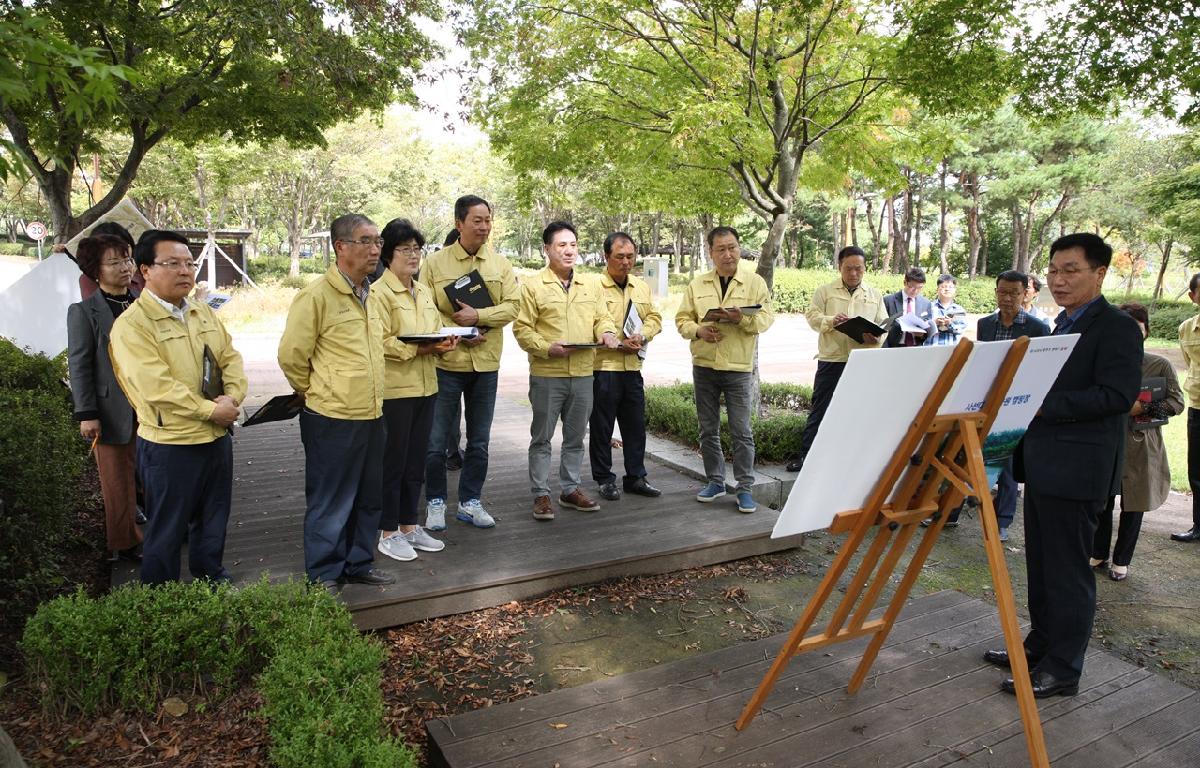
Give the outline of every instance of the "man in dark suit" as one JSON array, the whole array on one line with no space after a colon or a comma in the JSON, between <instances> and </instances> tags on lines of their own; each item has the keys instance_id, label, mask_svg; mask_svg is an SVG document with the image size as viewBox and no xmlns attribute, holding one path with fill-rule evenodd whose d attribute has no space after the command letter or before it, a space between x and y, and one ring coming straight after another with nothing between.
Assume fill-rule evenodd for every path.
<instances>
[{"instance_id":1,"label":"man in dark suit","mask_svg":"<svg viewBox=\"0 0 1200 768\"><path fill-rule=\"evenodd\" d=\"M902 331L899 323L894 321L901 315L913 314L929 322L932 316L932 303L921 294L927 279L924 271L918 267L913 267L906 271L903 290L884 296L883 300L887 314L893 321L890 325L883 347L921 346L925 342L927 334L906 333Z\"/></svg>"},{"instance_id":2,"label":"man in dark suit","mask_svg":"<svg viewBox=\"0 0 1200 768\"><path fill-rule=\"evenodd\" d=\"M997 276L995 290L998 311L978 319L976 337L979 342L1007 340L1025 336L1033 338L1050 335L1050 327L1023 310L1022 301L1028 287L1029 277L1023 273L1010 269ZM1018 492L1018 485L1013 475L1013 464L1010 456L998 478L995 506L1001 541L1008 541L1008 527L1014 519Z\"/></svg>"},{"instance_id":3,"label":"man in dark suit","mask_svg":"<svg viewBox=\"0 0 1200 768\"><path fill-rule=\"evenodd\" d=\"M1121 473L1126 419L1141 385L1142 337L1137 323L1107 303L1100 292L1113 251L1100 237L1088 232L1062 236L1052 244L1048 283L1057 304L1064 309L1056 319L1055 334L1081 334L1015 453L1015 478L1025 482L1025 535L1029 606L1032 626L1024 641L1035 697L1076 694L1095 613L1095 578L1087 560L1099 516L1109 496L1116 494ZM990 663L1008 667L1008 653L992 650L983 656ZM1008 692L1015 691L1011 677L1001 687Z\"/></svg>"}]
</instances>

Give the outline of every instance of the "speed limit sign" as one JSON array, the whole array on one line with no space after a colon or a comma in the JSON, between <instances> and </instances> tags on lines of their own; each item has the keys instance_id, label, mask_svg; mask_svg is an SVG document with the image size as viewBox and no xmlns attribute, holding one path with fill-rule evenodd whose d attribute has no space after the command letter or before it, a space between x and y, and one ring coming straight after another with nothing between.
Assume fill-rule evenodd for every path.
<instances>
[{"instance_id":1,"label":"speed limit sign","mask_svg":"<svg viewBox=\"0 0 1200 768\"><path fill-rule=\"evenodd\" d=\"M41 222L35 221L29 223L26 227L26 234L32 239L36 241L42 241L48 234L46 226Z\"/></svg>"}]
</instances>

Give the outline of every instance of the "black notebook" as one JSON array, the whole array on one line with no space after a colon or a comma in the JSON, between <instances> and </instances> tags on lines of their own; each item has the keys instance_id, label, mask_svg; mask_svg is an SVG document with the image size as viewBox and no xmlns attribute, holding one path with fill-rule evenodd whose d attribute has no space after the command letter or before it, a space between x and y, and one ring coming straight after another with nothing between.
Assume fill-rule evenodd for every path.
<instances>
[{"instance_id":1,"label":"black notebook","mask_svg":"<svg viewBox=\"0 0 1200 768\"><path fill-rule=\"evenodd\" d=\"M1168 420L1162 401L1166 398L1166 382L1164 377L1150 377L1143 380L1137 400L1143 404L1143 414L1131 417L1131 428L1136 431L1144 431L1165 425Z\"/></svg>"},{"instance_id":2,"label":"black notebook","mask_svg":"<svg viewBox=\"0 0 1200 768\"><path fill-rule=\"evenodd\" d=\"M297 416L303 408L304 401L293 393L273 397L269 400L244 422L243 426L249 426L276 421L288 420Z\"/></svg>"},{"instance_id":3,"label":"black notebook","mask_svg":"<svg viewBox=\"0 0 1200 768\"><path fill-rule=\"evenodd\" d=\"M494 306L486 285L477 269L446 285L444 289L454 311L459 309L459 301L478 310Z\"/></svg>"},{"instance_id":4,"label":"black notebook","mask_svg":"<svg viewBox=\"0 0 1200 768\"><path fill-rule=\"evenodd\" d=\"M843 333L858 343L864 343L864 334L871 334L882 338L886 333L885 329L866 319L860 316L849 318L849 319L838 325L834 325L834 329Z\"/></svg>"},{"instance_id":5,"label":"black notebook","mask_svg":"<svg viewBox=\"0 0 1200 768\"><path fill-rule=\"evenodd\" d=\"M203 349L201 391L205 398L213 401L219 396L224 394L224 387L223 378L220 367L210 347L206 344Z\"/></svg>"}]
</instances>

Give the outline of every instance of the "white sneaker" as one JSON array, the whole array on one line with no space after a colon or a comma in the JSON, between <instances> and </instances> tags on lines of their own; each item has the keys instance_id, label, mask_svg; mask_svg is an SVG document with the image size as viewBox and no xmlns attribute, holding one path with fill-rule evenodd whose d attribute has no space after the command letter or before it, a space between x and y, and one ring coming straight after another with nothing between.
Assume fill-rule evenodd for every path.
<instances>
[{"instance_id":1,"label":"white sneaker","mask_svg":"<svg viewBox=\"0 0 1200 768\"><path fill-rule=\"evenodd\" d=\"M446 529L445 518L446 507L445 500L440 498L434 498L427 501L425 529L432 531L442 531Z\"/></svg>"},{"instance_id":2,"label":"white sneaker","mask_svg":"<svg viewBox=\"0 0 1200 768\"><path fill-rule=\"evenodd\" d=\"M459 502L456 517L460 521L469 523L480 528L489 528L495 526L495 520L483 507L478 499L470 499L464 502Z\"/></svg>"},{"instance_id":3,"label":"white sneaker","mask_svg":"<svg viewBox=\"0 0 1200 768\"><path fill-rule=\"evenodd\" d=\"M418 526L413 531L403 534L407 541L414 549L429 552L437 552L445 549L445 543L432 537L422 527Z\"/></svg>"},{"instance_id":4,"label":"white sneaker","mask_svg":"<svg viewBox=\"0 0 1200 768\"><path fill-rule=\"evenodd\" d=\"M419 557L403 533L397 531L380 540L377 547L382 554L400 561L410 561Z\"/></svg>"}]
</instances>

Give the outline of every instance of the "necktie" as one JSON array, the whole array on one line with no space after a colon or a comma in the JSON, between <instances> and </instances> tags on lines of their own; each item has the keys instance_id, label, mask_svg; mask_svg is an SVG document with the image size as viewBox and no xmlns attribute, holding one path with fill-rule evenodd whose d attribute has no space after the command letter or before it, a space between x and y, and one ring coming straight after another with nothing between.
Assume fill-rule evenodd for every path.
<instances>
[{"instance_id":1,"label":"necktie","mask_svg":"<svg viewBox=\"0 0 1200 768\"><path fill-rule=\"evenodd\" d=\"M913 334L905 332L904 337L904 346L915 346L915 338ZM913 313L913 297L906 297L906 305L905 314L908 315Z\"/></svg>"}]
</instances>

